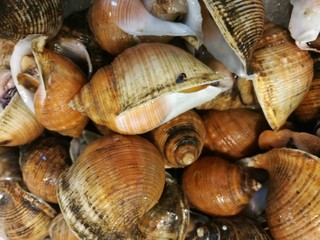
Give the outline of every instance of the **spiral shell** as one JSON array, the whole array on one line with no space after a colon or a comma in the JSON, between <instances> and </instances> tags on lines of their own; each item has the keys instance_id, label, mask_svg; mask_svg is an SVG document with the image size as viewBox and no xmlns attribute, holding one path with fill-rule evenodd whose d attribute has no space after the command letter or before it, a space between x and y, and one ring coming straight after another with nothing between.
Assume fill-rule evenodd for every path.
<instances>
[{"instance_id":1,"label":"spiral shell","mask_svg":"<svg viewBox=\"0 0 320 240\"><path fill-rule=\"evenodd\" d=\"M257 75L257 79L253 80L254 89L259 103L270 126L274 130L278 130L284 124L291 113L297 108L309 89L313 78L313 61L308 52L301 50L295 45L293 41L285 40L289 38L287 31L271 23L272 27L267 27L258 49L254 52L253 59L253 68Z\"/></svg>"},{"instance_id":2,"label":"spiral shell","mask_svg":"<svg viewBox=\"0 0 320 240\"><path fill-rule=\"evenodd\" d=\"M148 136L162 154L164 156L165 162L166 167L184 167L191 164L198 159L202 151L206 134L206 130L204 126L203 121L199 115L193 110L190 110L174 118L170 121L162 125L148 133Z\"/></svg>"},{"instance_id":3,"label":"spiral shell","mask_svg":"<svg viewBox=\"0 0 320 240\"><path fill-rule=\"evenodd\" d=\"M180 114L189 110L198 105L210 100L223 91L227 90L232 79L222 75L217 74L208 67L192 56L183 50L168 44L154 43L140 44L127 50L115 58L111 65L101 68L73 99L69 105L78 111L86 113L96 124L105 125L113 131L124 134L140 134L150 131ZM95 96L94 100L91 96Z\"/></svg>"},{"instance_id":4,"label":"spiral shell","mask_svg":"<svg viewBox=\"0 0 320 240\"><path fill-rule=\"evenodd\" d=\"M268 171L269 175L269 182L267 196L266 215L269 231L275 239L299 239L303 240L310 239L314 239L318 237L320 233L319 208L319 204L320 170L320 160L315 156L300 150L284 148L275 148L266 153L257 155L246 159L248 167L262 168Z\"/></svg>"},{"instance_id":5,"label":"spiral shell","mask_svg":"<svg viewBox=\"0 0 320 240\"><path fill-rule=\"evenodd\" d=\"M38 0L18 1L8 0L10 1L2 1L0 4L0 9L3 9L0 14L0 38L16 41L30 34L46 34L51 38L56 35L61 27L63 21L62 8L63 0L36 1Z\"/></svg>"},{"instance_id":6,"label":"spiral shell","mask_svg":"<svg viewBox=\"0 0 320 240\"><path fill-rule=\"evenodd\" d=\"M240 212L250 200L253 193L259 189L262 186L254 180L249 178L248 174L241 170L239 166L230 163L220 157L212 156L205 156L200 158L184 170L182 178L182 187L191 205L201 211L208 214L216 216L229 216L234 215Z\"/></svg>"},{"instance_id":7,"label":"spiral shell","mask_svg":"<svg viewBox=\"0 0 320 240\"><path fill-rule=\"evenodd\" d=\"M27 192L20 186L18 182L0 181L0 190L1 194L0 205L0 220L5 233L10 240L21 240L25 239L30 240L43 240L48 234L50 224L56 215L56 211L48 204L39 198Z\"/></svg>"},{"instance_id":8,"label":"spiral shell","mask_svg":"<svg viewBox=\"0 0 320 240\"><path fill-rule=\"evenodd\" d=\"M207 134L205 140L204 146L215 153L220 154L232 159L236 159L253 154L257 153L258 146L257 141L261 132L268 129L268 125L261 111L255 111L247 109L233 109L229 110L221 111L212 110L206 111L202 116Z\"/></svg>"},{"instance_id":9,"label":"spiral shell","mask_svg":"<svg viewBox=\"0 0 320 240\"><path fill-rule=\"evenodd\" d=\"M68 103L87 81L87 80L84 74L73 62L66 58L45 48L44 47L46 41L46 37L39 37L32 41L32 51L38 66L40 77L40 85L35 93L34 100L35 115L37 119L46 129L57 132L63 135L72 136L79 136L86 125L89 119L85 116L69 107Z\"/></svg>"},{"instance_id":10,"label":"spiral shell","mask_svg":"<svg viewBox=\"0 0 320 240\"><path fill-rule=\"evenodd\" d=\"M203 1L210 16L203 11L204 21L203 25L204 37L204 44L208 50L215 58L221 62L231 71L240 76L247 76L253 73L251 66L253 52L262 36L264 27L264 8L262 0L244 1L243 0L227 1L205 0ZM214 21L210 18L212 17Z\"/></svg>"},{"instance_id":11,"label":"spiral shell","mask_svg":"<svg viewBox=\"0 0 320 240\"><path fill-rule=\"evenodd\" d=\"M186 235L187 230L189 223L189 209L187 200L181 188L176 181L171 175L167 173L166 176L166 182L164 190L158 203L141 217L138 227L142 233L143 239L161 239L184 240Z\"/></svg>"},{"instance_id":12,"label":"spiral shell","mask_svg":"<svg viewBox=\"0 0 320 240\"><path fill-rule=\"evenodd\" d=\"M45 138L40 138L33 142L28 146L22 147L20 153L20 164L24 182L30 191L37 196L48 202L57 203L56 189L59 175L69 167L70 163L68 148L67 144L60 139L53 137L43 137Z\"/></svg>"},{"instance_id":13,"label":"spiral shell","mask_svg":"<svg viewBox=\"0 0 320 240\"><path fill-rule=\"evenodd\" d=\"M136 237L139 233L137 226L139 219L158 202L163 190L165 182L165 170L163 160L159 152L151 143L139 136L125 136L113 134L109 136L104 136L96 140L89 144L70 168L60 176L57 193L59 204L65 219L68 225L79 239L127 239L132 236Z\"/></svg>"}]
</instances>

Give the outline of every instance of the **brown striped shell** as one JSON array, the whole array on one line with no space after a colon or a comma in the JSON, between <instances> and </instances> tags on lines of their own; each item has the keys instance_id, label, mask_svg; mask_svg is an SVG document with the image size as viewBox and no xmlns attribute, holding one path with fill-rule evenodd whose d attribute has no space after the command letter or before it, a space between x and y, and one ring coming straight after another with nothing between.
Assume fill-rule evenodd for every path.
<instances>
[{"instance_id":1,"label":"brown striped shell","mask_svg":"<svg viewBox=\"0 0 320 240\"><path fill-rule=\"evenodd\" d=\"M0 4L0 9L3 9L0 13L0 38L16 41L30 34L46 34L51 38L56 35L61 27L63 19L62 11L63 1L61 0L52 0L44 1L30 0L26 1L26 0L17 1L11 0L6 1L2 1Z\"/></svg>"},{"instance_id":2,"label":"brown striped shell","mask_svg":"<svg viewBox=\"0 0 320 240\"><path fill-rule=\"evenodd\" d=\"M61 173L67 169L71 162L69 156L68 145L62 140L56 137L44 137L38 139L27 146L22 146L20 153L20 165L24 182L30 191L37 196L48 202L57 203L57 199L56 192L58 179Z\"/></svg>"},{"instance_id":3,"label":"brown striped shell","mask_svg":"<svg viewBox=\"0 0 320 240\"><path fill-rule=\"evenodd\" d=\"M18 182L0 181L0 220L5 233L10 240L43 240L48 234L50 224L57 214L55 210L48 204L41 199L24 190Z\"/></svg>"},{"instance_id":4,"label":"brown striped shell","mask_svg":"<svg viewBox=\"0 0 320 240\"><path fill-rule=\"evenodd\" d=\"M233 1L211 0L203 0L203 2L210 15L210 16L206 16L207 14L203 13L204 19L203 27L204 35L204 44L210 53L221 62L230 70L240 76L245 76L253 73L251 67L252 59L252 55L262 35L264 26L264 6L262 0L253 0L249 1L237 0ZM214 21L209 19L212 17Z\"/></svg>"},{"instance_id":5,"label":"brown striped shell","mask_svg":"<svg viewBox=\"0 0 320 240\"><path fill-rule=\"evenodd\" d=\"M246 159L248 165L246 166L265 169L269 174L269 180L267 196L266 215L269 230L274 239L288 240L295 239L307 240L308 239L317 239L320 234L319 208L320 166L320 162L319 158L306 152L300 150L284 148L276 148L265 153L257 155Z\"/></svg>"},{"instance_id":6,"label":"brown striped shell","mask_svg":"<svg viewBox=\"0 0 320 240\"><path fill-rule=\"evenodd\" d=\"M184 170L182 178L182 187L191 205L195 208L207 214L215 216L231 216L238 213L248 204L253 193L259 189L262 186L254 180L249 178L248 174L246 173L237 165L230 163L224 159L216 156L203 156L185 169Z\"/></svg>"},{"instance_id":7,"label":"brown striped shell","mask_svg":"<svg viewBox=\"0 0 320 240\"><path fill-rule=\"evenodd\" d=\"M260 45L253 55L253 70L257 74L257 78L253 80L254 89L259 103L270 126L274 130L278 130L284 124L291 113L297 108L309 89L313 78L313 61L308 52L299 49L290 38L288 31L274 24L269 23L265 31Z\"/></svg>"},{"instance_id":8,"label":"brown striped shell","mask_svg":"<svg viewBox=\"0 0 320 240\"><path fill-rule=\"evenodd\" d=\"M61 210L68 225L79 239L128 239L132 237L136 237L139 233L137 226L140 218L157 203L162 193L165 183L165 172L164 163L161 155L157 149L149 142L145 139L139 136L126 136L113 134L113 135L104 136L96 140L89 144L70 168L60 176L58 187L58 199Z\"/></svg>"},{"instance_id":9,"label":"brown striped shell","mask_svg":"<svg viewBox=\"0 0 320 240\"><path fill-rule=\"evenodd\" d=\"M57 215L51 223L50 226L49 231L49 235L51 240L78 240L78 238L73 234L68 226L65 221L62 214L61 213Z\"/></svg>"},{"instance_id":10,"label":"brown striped shell","mask_svg":"<svg viewBox=\"0 0 320 240\"><path fill-rule=\"evenodd\" d=\"M223 111L209 110L205 112L202 116L205 128L207 132L204 145L208 149L218 154L220 154L232 159L236 159L257 153L258 146L257 141L261 132L268 129L268 125L261 111L256 111L242 108L244 109L232 109Z\"/></svg>"},{"instance_id":11,"label":"brown striped shell","mask_svg":"<svg viewBox=\"0 0 320 240\"><path fill-rule=\"evenodd\" d=\"M204 143L206 132L203 121L199 115L193 110L190 110L174 118L168 122L162 125L148 133L149 138L155 145L159 149L160 153L164 156L166 168L177 167L184 167L191 164L198 159L202 151Z\"/></svg>"},{"instance_id":12,"label":"brown striped shell","mask_svg":"<svg viewBox=\"0 0 320 240\"><path fill-rule=\"evenodd\" d=\"M176 116L212 99L217 95L231 87L233 81L227 76L221 75L216 73L184 50L168 44L154 43L142 44L129 48L121 54L117 56L111 64L99 69L88 84L86 84L70 103L73 108L88 115L96 124L105 125L114 131L124 134L139 134L147 132L170 120Z\"/></svg>"}]
</instances>

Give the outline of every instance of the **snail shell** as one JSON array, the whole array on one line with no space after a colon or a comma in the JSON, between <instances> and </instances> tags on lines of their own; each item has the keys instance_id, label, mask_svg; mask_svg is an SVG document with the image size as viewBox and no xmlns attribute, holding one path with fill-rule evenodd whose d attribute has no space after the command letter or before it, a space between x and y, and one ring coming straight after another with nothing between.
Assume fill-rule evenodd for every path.
<instances>
[{"instance_id":1,"label":"snail shell","mask_svg":"<svg viewBox=\"0 0 320 240\"><path fill-rule=\"evenodd\" d=\"M136 237L139 233L137 226L139 219L158 202L163 190L165 183L165 172L164 163L161 155L155 146L140 136L127 136L112 134L113 135L104 136L94 141L88 145L71 167L60 176L57 193L60 208L68 225L79 239L127 239L132 236Z\"/></svg>"},{"instance_id":2,"label":"snail shell","mask_svg":"<svg viewBox=\"0 0 320 240\"><path fill-rule=\"evenodd\" d=\"M22 180L22 177L19 164L19 152L18 148L10 147L5 147L1 146L0 149L0 181L5 180L13 181L17 181Z\"/></svg>"},{"instance_id":3,"label":"snail shell","mask_svg":"<svg viewBox=\"0 0 320 240\"><path fill-rule=\"evenodd\" d=\"M89 24L92 31L101 47L112 54L116 55L122 52L127 48L142 42L168 42L172 36L191 36L197 39L195 45L200 46L202 42L201 38L202 36L201 27L202 19L200 11L200 6L197 0L188 0L188 13L185 19L185 23L173 22L163 20L154 16L147 11L141 0L122 1L116 0L95 0L91 6L88 14L89 16Z\"/></svg>"},{"instance_id":4,"label":"snail shell","mask_svg":"<svg viewBox=\"0 0 320 240\"><path fill-rule=\"evenodd\" d=\"M275 148L263 154L260 154L246 159L248 165L246 166L265 169L269 174L269 183L267 195L266 214L267 221L270 232L275 239L298 239L305 240L318 238L320 229L319 212L319 204L320 199L319 195L320 179L320 160L315 156L300 150L285 148Z\"/></svg>"},{"instance_id":5,"label":"snail shell","mask_svg":"<svg viewBox=\"0 0 320 240\"><path fill-rule=\"evenodd\" d=\"M65 221L62 214L61 213L57 215L51 223L50 226L49 231L49 235L51 240L78 240L78 239L71 231Z\"/></svg>"},{"instance_id":6,"label":"snail shell","mask_svg":"<svg viewBox=\"0 0 320 240\"><path fill-rule=\"evenodd\" d=\"M230 239L235 240L271 240L271 238L262 227L252 220L248 218L241 216L235 216L231 217L214 217L209 219L205 222L201 222L197 223L193 232L188 234L186 240L205 240L209 239L230 240Z\"/></svg>"},{"instance_id":7,"label":"snail shell","mask_svg":"<svg viewBox=\"0 0 320 240\"><path fill-rule=\"evenodd\" d=\"M184 167L191 164L198 159L202 151L204 143L206 132L203 121L199 115L193 110L190 110L174 118L168 122L162 125L148 133L148 136L162 154L164 156L165 162L166 167Z\"/></svg>"},{"instance_id":8,"label":"snail shell","mask_svg":"<svg viewBox=\"0 0 320 240\"><path fill-rule=\"evenodd\" d=\"M176 181L171 175L167 173L166 176L166 182L164 190L158 203L151 209L142 216L139 222L138 226L144 237L143 239L161 239L184 240L186 235L188 224L189 226L189 209L187 200L181 188Z\"/></svg>"},{"instance_id":9,"label":"snail shell","mask_svg":"<svg viewBox=\"0 0 320 240\"><path fill-rule=\"evenodd\" d=\"M89 83L84 86L79 93L73 99L69 105L78 111L85 112L96 124L105 125L112 130L124 134L140 134L150 131L180 114L189 110L213 98L221 92L226 90L231 86L227 86L233 81L228 77L217 74L205 65L188 53L181 49L168 44L155 43L141 44L128 49L124 52L116 57L112 63L98 70ZM96 96L93 101L92 96ZM213 84L217 86L210 86Z\"/></svg>"},{"instance_id":10,"label":"snail shell","mask_svg":"<svg viewBox=\"0 0 320 240\"><path fill-rule=\"evenodd\" d=\"M0 38L16 41L30 34L46 34L51 38L56 35L61 27L63 21L62 8L63 0L54 0L44 1L30 0L16 1L10 0L8 1L2 1L0 4L0 9L3 9L0 14Z\"/></svg>"},{"instance_id":11,"label":"snail shell","mask_svg":"<svg viewBox=\"0 0 320 240\"><path fill-rule=\"evenodd\" d=\"M40 84L34 96L34 101L35 115L37 119L46 129L60 133L61 135L72 136L79 136L87 124L89 119L85 116L69 107L68 103L87 81L86 77L82 71L70 60L45 48L46 37L41 36L32 41L32 51L38 67L40 78Z\"/></svg>"},{"instance_id":12,"label":"snail shell","mask_svg":"<svg viewBox=\"0 0 320 240\"><path fill-rule=\"evenodd\" d=\"M264 35L258 48L254 53L252 66L257 75L257 79L253 80L254 89L259 103L270 126L274 130L278 130L284 124L291 113L297 108L309 89L313 78L313 61L308 52L301 50L291 41L285 39L289 39L287 31L276 25L269 23L274 26L266 28Z\"/></svg>"},{"instance_id":13,"label":"snail shell","mask_svg":"<svg viewBox=\"0 0 320 240\"><path fill-rule=\"evenodd\" d=\"M0 112L0 146L16 146L25 144L30 142L38 137L42 134L43 130L42 126L36 119L30 110L29 110L20 97L19 94L16 93L11 100L8 106L4 110Z\"/></svg>"},{"instance_id":14,"label":"snail shell","mask_svg":"<svg viewBox=\"0 0 320 240\"><path fill-rule=\"evenodd\" d=\"M220 157L214 156L205 156L200 158L184 170L182 178L182 187L191 205L201 211L208 214L216 216L229 216L234 215L240 212L250 200L253 193L259 189L262 186L254 180L249 178L248 174L243 171L239 166L228 162Z\"/></svg>"},{"instance_id":15,"label":"snail shell","mask_svg":"<svg viewBox=\"0 0 320 240\"><path fill-rule=\"evenodd\" d=\"M261 111L255 111L247 109L231 109L223 111L210 110L206 111L202 116L207 133L204 146L210 150L228 157L229 158L236 159L256 153L257 153L258 146L257 141L261 132L267 129L268 125Z\"/></svg>"},{"instance_id":16,"label":"snail shell","mask_svg":"<svg viewBox=\"0 0 320 240\"><path fill-rule=\"evenodd\" d=\"M49 227L51 222L57 214L55 210L48 204L41 199L26 191L20 186L18 182L0 181L0 190L1 194L0 203L0 219L3 229L10 240L21 240L25 239L30 240L43 240L48 234Z\"/></svg>"},{"instance_id":17,"label":"snail shell","mask_svg":"<svg viewBox=\"0 0 320 240\"><path fill-rule=\"evenodd\" d=\"M33 142L28 146L22 146L20 153L20 164L24 182L30 191L37 196L48 202L57 203L56 187L60 174L68 168L70 163L68 147L64 141L55 137L43 137L45 138L40 138Z\"/></svg>"},{"instance_id":18,"label":"snail shell","mask_svg":"<svg viewBox=\"0 0 320 240\"><path fill-rule=\"evenodd\" d=\"M258 43L262 36L264 27L264 6L262 0L255 0L247 1L239 0L231 1L203 0L204 3L209 14L203 10L203 22L204 44L208 50L214 57L225 65L230 71L235 73L240 76L247 76L253 73L251 67L252 55Z\"/></svg>"}]
</instances>

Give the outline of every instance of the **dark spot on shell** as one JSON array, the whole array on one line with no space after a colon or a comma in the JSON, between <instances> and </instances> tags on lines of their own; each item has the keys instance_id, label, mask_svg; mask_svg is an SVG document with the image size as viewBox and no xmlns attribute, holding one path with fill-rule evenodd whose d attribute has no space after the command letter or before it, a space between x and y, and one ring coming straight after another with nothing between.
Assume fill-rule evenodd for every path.
<instances>
[{"instance_id":1,"label":"dark spot on shell","mask_svg":"<svg viewBox=\"0 0 320 240\"><path fill-rule=\"evenodd\" d=\"M187 77L185 73L182 73L177 77L176 82L178 84L183 83L185 78Z\"/></svg>"},{"instance_id":2,"label":"dark spot on shell","mask_svg":"<svg viewBox=\"0 0 320 240\"><path fill-rule=\"evenodd\" d=\"M22 206L23 205L31 211L36 214L38 214L40 211L40 209L34 204L29 201L24 199L22 202Z\"/></svg>"}]
</instances>

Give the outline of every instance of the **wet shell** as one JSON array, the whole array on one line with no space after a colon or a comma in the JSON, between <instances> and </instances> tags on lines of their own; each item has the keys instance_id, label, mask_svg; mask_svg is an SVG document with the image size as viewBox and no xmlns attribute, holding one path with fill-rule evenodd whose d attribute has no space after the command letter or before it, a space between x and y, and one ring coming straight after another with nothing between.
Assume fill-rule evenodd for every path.
<instances>
[{"instance_id":1,"label":"wet shell","mask_svg":"<svg viewBox=\"0 0 320 240\"><path fill-rule=\"evenodd\" d=\"M240 76L245 76L253 73L251 67L252 55L258 43L262 36L264 27L264 8L262 0L242 1L244 0L224 1L203 0L204 3L207 9L214 21L204 14L204 22L203 26L204 36L204 44L208 50L215 58L221 62L230 70Z\"/></svg>"},{"instance_id":2,"label":"wet shell","mask_svg":"<svg viewBox=\"0 0 320 240\"><path fill-rule=\"evenodd\" d=\"M19 149L14 147L2 147L1 145L0 150L0 181L5 180L14 181L18 181L22 180L22 175L20 170L19 161Z\"/></svg>"},{"instance_id":3,"label":"wet shell","mask_svg":"<svg viewBox=\"0 0 320 240\"><path fill-rule=\"evenodd\" d=\"M101 47L110 53L116 55L122 52L127 48L143 42L167 42L174 36L191 36L200 39L202 35L201 26L202 18L200 12L200 6L197 0L188 0L188 10L189 14L185 17L185 24L182 23L166 21L156 17L149 13L143 4L140 0L123 1L115 0L95 0L91 6L88 14L89 16L89 24L92 31ZM194 40L197 46L201 46L201 41Z\"/></svg>"},{"instance_id":4,"label":"wet shell","mask_svg":"<svg viewBox=\"0 0 320 240\"><path fill-rule=\"evenodd\" d=\"M102 137L90 143L70 168L70 169L62 174L59 181L58 190L58 199L61 210L68 225L79 239L128 239L131 237L136 237L139 233L137 226L139 219L158 202L163 190L165 183L165 170L163 160L158 150L149 142L145 139L139 136L110 135Z\"/></svg>"},{"instance_id":5,"label":"wet shell","mask_svg":"<svg viewBox=\"0 0 320 240\"><path fill-rule=\"evenodd\" d=\"M85 112L96 124L105 125L114 131L125 134L138 134L150 131L178 115L214 98L215 96L231 87L233 81L228 77L219 75L188 53L183 50L168 44L154 43L140 44L127 50L116 57L112 64L102 68L94 75L90 82L84 86L79 94L78 93L69 105L78 111ZM96 96L93 101L92 96Z\"/></svg>"},{"instance_id":6,"label":"wet shell","mask_svg":"<svg viewBox=\"0 0 320 240\"><path fill-rule=\"evenodd\" d=\"M57 215L51 223L50 226L49 231L49 235L51 240L78 240L78 239L71 231L65 221L62 214L61 213Z\"/></svg>"},{"instance_id":7,"label":"wet shell","mask_svg":"<svg viewBox=\"0 0 320 240\"><path fill-rule=\"evenodd\" d=\"M184 167L191 164L198 159L202 151L204 143L206 132L203 121L199 115L193 110L190 110L174 118L170 121L151 131L148 135L149 139L152 141L162 154L164 156L165 162L166 167Z\"/></svg>"},{"instance_id":8,"label":"wet shell","mask_svg":"<svg viewBox=\"0 0 320 240\"><path fill-rule=\"evenodd\" d=\"M202 116L207 134L205 140L205 147L216 153L221 154L229 158L236 159L257 153L258 146L257 141L261 132L268 129L268 125L261 111L255 111L247 109L233 109L224 111L208 110Z\"/></svg>"},{"instance_id":9,"label":"wet shell","mask_svg":"<svg viewBox=\"0 0 320 240\"><path fill-rule=\"evenodd\" d=\"M188 224L189 226L189 208L187 200L180 186L172 176L167 173L166 176L166 183L161 197L156 205L150 210L143 215L140 220L138 226L144 238L142 239L161 239L165 240L169 239L174 240L184 240L186 235Z\"/></svg>"},{"instance_id":10,"label":"wet shell","mask_svg":"<svg viewBox=\"0 0 320 240\"><path fill-rule=\"evenodd\" d=\"M16 41L30 34L46 34L51 38L56 35L61 27L63 19L62 12L62 8L63 0L36 1L38 0L18 1L8 0L10 1L2 1L0 4L0 9L3 9L0 14L0 38Z\"/></svg>"},{"instance_id":11,"label":"wet shell","mask_svg":"<svg viewBox=\"0 0 320 240\"><path fill-rule=\"evenodd\" d=\"M20 164L24 182L30 191L37 196L48 202L57 203L56 191L58 179L61 173L67 169L71 163L69 156L68 146L65 141L55 137L45 137L38 139L27 146L22 147L20 153Z\"/></svg>"},{"instance_id":12,"label":"wet shell","mask_svg":"<svg viewBox=\"0 0 320 240\"><path fill-rule=\"evenodd\" d=\"M186 240L205 240L209 239L230 240L271 240L271 238L264 229L252 220L248 218L240 216L233 217L229 217L221 218L223 217L216 218L218 217L208 219L208 221L204 223L197 223L193 232L188 234Z\"/></svg>"},{"instance_id":13,"label":"wet shell","mask_svg":"<svg viewBox=\"0 0 320 240\"><path fill-rule=\"evenodd\" d=\"M319 204L320 199L319 195L320 179L320 160L315 156L299 150L284 148L276 148L264 154L260 154L246 159L248 167L262 168L268 171L269 175L269 185L267 195L266 215L269 231L275 239L298 239L305 240L318 238L320 229L319 212Z\"/></svg>"},{"instance_id":14,"label":"wet shell","mask_svg":"<svg viewBox=\"0 0 320 240\"><path fill-rule=\"evenodd\" d=\"M257 75L257 79L253 80L254 89L259 103L270 126L273 130L277 130L284 124L291 113L297 108L309 89L313 78L313 61L308 52L301 50L295 45L293 41L284 41L283 32L284 30L278 26L274 25L274 29L270 31L266 30L262 39L261 43L266 45L260 45L260 48L255 51L253 57L253 68ZM275 31L281 32L278 35ZM267 38L266 42L263 41Z\"/></svg>"},{"instance_id":15,"label":"wet shell","mask_svg":"<svg viewBox=\"0 0 320 240\"><path fill-rule=\"evenodd\" d=\"M30 142L40 136L43 131L43 127L36 119L32 113L27 107L22 100L18 94L15 94L11 100L9 104L4 110L0 112L0 146L16 146L25 144Z\"/></svg>"},{"instance_id":16,"label":"wet shell","mask_svg":"<svg viewBox=\"0 0 320 240\"><path fill-rule=\"evenodd\" d=\"M48 234L50 224L56 215L56 211L47 203L22 189L18 182L0 181L0 190L1 194L0 205L0 220L6 234L10 240L43 240Z\"/></svg>"},{"instance_id":17,"label":"wet shell","mask_svg":"<svg viewBox=\"0 0 320 240\"><path fill-rule=\"evenodd\" d=\"M320 87L320 56L318 56L314 58L314 76L310 86L309 90L306 95L298 106L294 111L294 115L297 119L299 121L303 123L314 121L320 119L320 101L319 97Z\"/></svg>"},{"instance_id":18,"label":"wet shell","mask_svg":"<svg viewBox=\"0 0 320 240\"><path fill-rule=\"evenodd\" d=\"M250 200L253 193L259 189L262 186L254 180L249 178L248 174L241 170L239 166L228 162L220 157L212 156L204 156L206 157L201 157L191 165L184 170L182 178L182 187L191 205L201 211L208 214L216 216L229 216L234 215L240 212Z\"/></svg>"},{"instance_id":19,"label":"wet shell","mask_svg":"<svg viewBox=\"0 0 320 240\"><path fill-rule=\"evenodd\" d=\"M32 43L32 51L35 57L39 71L40 77L40 84L34 96L34 101L35 115L37 119L46 129L57 132L63 135L72 136L79 136L86 125L89 119L85 116L69 107L68 103L87 81L86 77L82 71L70 60L45 48L44 47L46 39L45 37L36 38Z\"/></svg>"}]
</instances>

